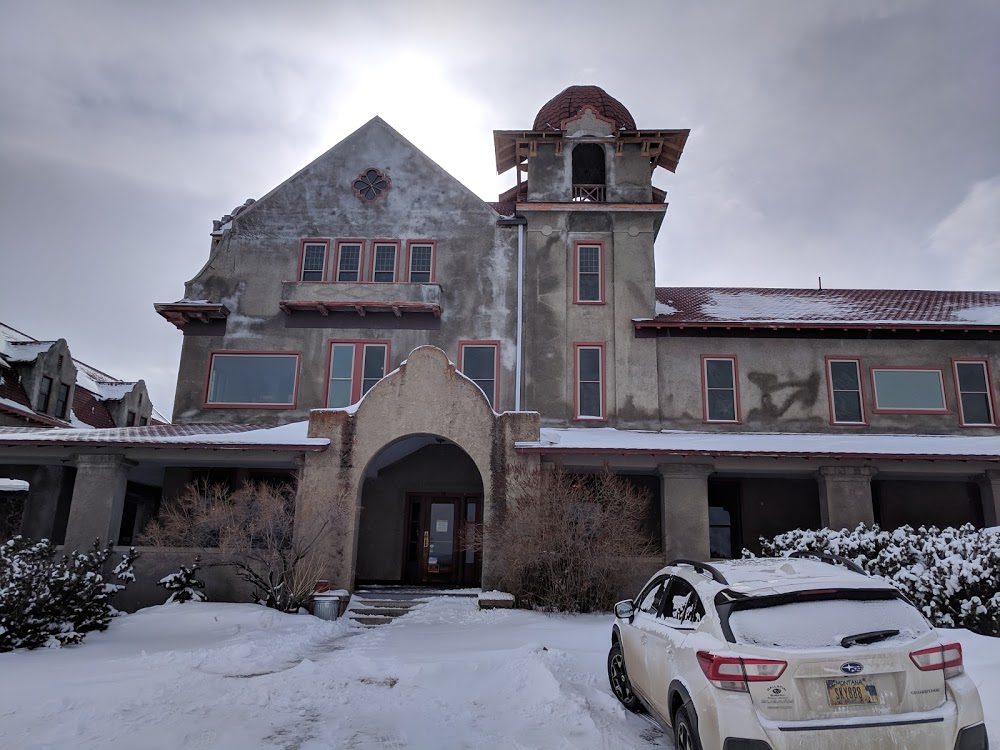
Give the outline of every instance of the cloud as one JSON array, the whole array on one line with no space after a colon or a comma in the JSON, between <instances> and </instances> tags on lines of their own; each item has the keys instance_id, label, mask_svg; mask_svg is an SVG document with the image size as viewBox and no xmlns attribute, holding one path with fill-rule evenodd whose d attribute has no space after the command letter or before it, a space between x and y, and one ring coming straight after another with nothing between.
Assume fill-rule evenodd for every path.
<instances>
[{"instance_id":1,"label":"cloud","mask_svg":"<svg viewBox=\"0 0 1000 750\"><path fill-rule=\"evenodd\" d=\"M990 179L977 182L971 186L961 202L931 230L927 244L928 252L944 261L942 270L953 284L970 289L990 288L1000 290L1000 174Z\"/></svg>"}]
</instances>

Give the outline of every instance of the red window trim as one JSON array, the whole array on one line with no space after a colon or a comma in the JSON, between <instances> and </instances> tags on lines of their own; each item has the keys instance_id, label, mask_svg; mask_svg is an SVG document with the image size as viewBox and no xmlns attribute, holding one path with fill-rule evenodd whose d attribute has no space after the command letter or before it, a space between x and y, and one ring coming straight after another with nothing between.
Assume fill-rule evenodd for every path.
<instances>
[{"instance_id":1,"label":"red window trim","mask_svg":"<svg viewBox=\"0 0 1000 750\"><path fill-rule=\"evenodd\" d=\"M401 244L400 240L382 239L370 240L369 260L368 267L368 274L365 278L371 283L396 283L400 281L400 268ZM376 250L378 246L386 246L389 245L394 246L395 250L395 259L392 282L376 282L374 278L376 255Z\"/></svg>"},{"instance_id":2,"label":"red window trim","mask_svg":"<svg viewBox=\"0 0 1000 750\"><path fill-rule=\"evenodd\" d=\"M202 408L223 409L231 408L252 409L296 409L300 375L301 351L253 350L209 350L208 360L204 386ZM296 361L295 366L295 376L293 388L293 399L291 404L264 404L225 402L209 402L209 387L214 359L216 355L253 356L294 356Z\"/></svg>"},{"instance_id":3,"label":"red window trim","mask_svg":"<svg viewBox=\"0 0 1000 750\"><path fill-rule=\"evenodd\" d=\"M985 358L951 358L954 381L954 386L960 421L960 426L969 428L990 427L997 427L996 402L994 396L992 374L989 359ZM957 364L981 363L984 367L986 382L988 403L993 422L989 423L966 423L961 396L961 388L958 375Z\"/></svg>"},{"instance_id":4,"label":"red window trim","mask_svg":"<svg viewBox=\"0 0 1000 750\"><path fill-rule=\"evenodd\" d=\"M494 392L492 401L494 411L499 413L500 395L500 340L460 340L458 343L458 370L464 374L464 351L466 347L471 346L485 347L489 346L494 348L495 353Z\"/></svg>"},{"instance_id":5,"label":"red window trim","mask_svg":"<svg viewBox=\"0 0 1000 750\"><path fill-rule=\"evenodd\" d=\"M605 243L601 240L587 241L578 239L574 242L573 259L573 272L574 304L585 305L606 305L605 286ZM596 245L599 249L599 300L581 300L579 296L579 248L582 246L592 247Z\"/></svg>"},{"instance_id":6,"label":"red window trim","mask_svg":"<svg viewBox=\"0 0 1000 750\"><path fill-rule=\"evenodd\" d=\"M411 255L411 250L414 245L427 245L431 246L431 260L430 277L428 282L415 282L418 283L436 283L436 272L437 244L437 240L408 240L406 244L405 275L405 279L400 279L410 283L411 267L410 263Z\"/></svg>"},{"instance_id":7,"label":"red window trim","mask_svg":"<svg viewBox=\"0 0 1000 750\"><path fill-rule=\"evenodd\" d=\"M328 278L329 263L330 257L330 247L331 243L330 239L314 238L305 238L300 241L300 247L297 278L298 282L303 282L304 264L304 251L307 244L312 245L319 244L325 246L324 262L322 272L322 277L320 281L326 282ZM319 283L317 282L305 282L308 283Z\"/></svg>"},{"instance_id":8,"label":"red window trim","mask_svg":"<svg viewBox=\"0 0 1000 750\"><path fill-rule=\"evenodd\" d=\"M738 360L736 354L701 354L701 371L703 414L703 424L742 424L742 413L739 380ZM733 364L733 373L735 408L735 420L730 420L709 419L708 409L706 360L730 360Z\"/></svg>"},{"instance_id":9,"label":"red window trim","mask_svg":"<svg viewBox=\"0 0 1000 750\"><path fill-rule=\"evenodd\" d=\"M943 368L903 366L870 366L869 370L872 386L872 396L873 402L871 410L873 414L902 414L945 415L954 413L948 406L948 402ZM942 400L945 408L918 409L878 408L877 385L874 372L883 370L930 371L939 373L941 388Z\"/></svg>"},{"instance_id":10,"label":"red window trim","mask_svg":"<svg viewBox=\"0 0 1000 750\"><path fill-rule=\"evenodd\" d=\"M865 402L865 387L863 377L862 359L857 356L825 356L825 371L827 383L830 426L854 426L858 427L869 426L868 412ZM837 421L835 412L831 370L830 365L834 362L854 362L857 368L862 421L856 422Z\"/></svg>"},{"instance_id":11,"label":"red window trim","mask_svg":"<svg viewBox=\"0 0 1000 750\"><path fill-rule=\"evenodd\" d=\"M391 351L391 342L387 339L332 339L327 339L326 354L326 370L324 382L324 400L325 408L345 408L343 407L329 407L329 387L332 365L332 349L335 344L351 344L355 345L351 390L351 405L356 404L361 398L361 391L363 380L364 345L382 345L386 347L385 352L384 377L390 373ZM359 348L362 354L361 358L358 355Z\"/></svg>"},{"instance_id":12,"label":"red window trim","mask_svg":"<svg viewBox=\"0 0 1000 750\"><path fill-rule=\"evenodd\" d=\"M607 420L607 383L606 360L606 342L574 342L573 346L574 372L573 384L574 390L574 421L589 422L599 422ZM600 349L601 403L601 416L581 416L580 411L579 396L580 392L579 367L579 353L581 349L592 349L595 348Z\"/></svg>"},{"instance_id":13,"label":"red window trim","mask_svg":"<svg viewBox=\"0 0 1000 750\"><path fill-rule=\"evenodd\" d=\"M343 238L336 240L335 246L335 250L330 278L331 282L344 283L356 283L365 281L366 265L366 240L358 238ZM339 280L339 271L340 251L342 245L360 245L359 259L358 278L356 282Z\"/></svg>"}]
</instances>

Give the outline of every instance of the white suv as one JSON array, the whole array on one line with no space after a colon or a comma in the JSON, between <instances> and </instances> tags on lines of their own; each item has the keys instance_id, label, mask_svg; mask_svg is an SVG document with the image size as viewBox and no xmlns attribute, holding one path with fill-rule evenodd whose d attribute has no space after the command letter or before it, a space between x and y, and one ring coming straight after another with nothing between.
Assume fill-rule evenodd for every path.
<instances>
[{"instance_id":1,"label":"white suv","mask_svg":"<svg viewBox=\"0 0 1000 750\"><path fill-rule=\"evenodd\" d=\"M744 750L827 749L985 750L989 748L982 707L976 686L964 673L961 644L943 642L921 613L890 585L868 576L852 562L826 554L801 557L737 560L710 564L678 559L655 574L634 600L617 603L607 668L614 695L631 711L646 709L672 732L678 750Z\"/></svg>"}]
</instances>

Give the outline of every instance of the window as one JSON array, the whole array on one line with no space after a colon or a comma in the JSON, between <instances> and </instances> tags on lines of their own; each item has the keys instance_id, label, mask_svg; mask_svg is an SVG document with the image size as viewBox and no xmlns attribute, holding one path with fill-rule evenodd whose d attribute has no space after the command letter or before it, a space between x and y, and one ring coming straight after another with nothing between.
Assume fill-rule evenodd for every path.
<instances>
[{"instance_id":1,"label":"window","mask_svg":"<svg viewBox=\"0 0 1000 750\"><path fill-rule=\"evenodd\" d=\"M872 376L876 411L891 412L925 412L948 413L944 392L942 371L938 369L917 369L897 368L873 369Z\"/></svg>"},{"instance_id":2,"label":"window","mask_svg":"<svg viewBox=\"0 0 1000 750\"><path fill-rule=\"evenodd\" d=\"M302 249L300 281L325 281L327 252L329 243L321 241L303 241Z\"/></svg>"},{"instance_id":3,"label":"window","mask_svg":"<svg viewBox=\"0 0 1000 750\"><path fill-rule=\"evenodd\" d=\"M640 596L637 603L637 609L650 615L657 616L660 610L666 578L661 578L651 583L647 588Z\"/></svg>"},{"instance_id":4,"label":"window","mask_svg":"<svg viewBox=\"0 0 1000 750\"><path fill-rule=\"evenodd\" d=\"M409 262L408 275L408 280L413 283L431 283L434 277L436 243L430 242L415 242L409 244L408 249Z\"/></svg>"},{"instance_id":5,"label":"window","mask_svg":"<svg viewBox=\"0 0 1000 750\"><path fill-rule=\"evenodd\" d=\"M60 383L58 386L56 403L54 415L60 419L65 419L67 412L69 397L70 386L66 384Z\"/></svg>"},{"instance_id":6,"label":"window","mask_svg":"<svg viewBox=\"0 0 1000 750\"><path fill-rule=\"evenodd\" d=\"M831 420L835 424L866 424L860 381L860 364L858 359L827 359Z\"/></svg>"},{"instance_id":7,"label":"window","mask_svg":"<svg viewBox=\"0 0 1000 750\"><path fill-rule=\"evenodd\" d=\"M958 394L961 424L965 426L995 426L994 406L987 362L983 360L953 361Z\"/></svg>"},{"instance_id":8,"label":"window","mask_svg":"<svg viewBox=\"0 0 1000 750\"><path fill-rule=\"evenodd\" d=\"M149 422L148 418L142 415L139 419L139 425L142 426L147 426Z\"/></svg>"},{"instance_id":9,"label":"window","mask_svg":"<svg viewBox=\"0 0 1000 750\"><path fill-rule=\"evenodd\" d=\"M600 344L575 344L576 388L575 400L576 410L575 419L605 419L604 368L604 343Z\"/></svg>"},{"instance_id":10,"label":"window","mask_svg":"<svg viewBox=\"0 0 1000 750\"><path fill-rule=\"evenodd\" d=\"M481 341L459 342L459 370L476 383L483 391L489 401L491 407L496 410L499 398L499 384L498 380L499 358L499 342Z\"/></svg>"},{"instance_id":11,"label":"window","mask_svg":"<svg viewBox=\"0 0 1000 750\"><path fill-rule=\"evenodd\" d=\"M662 609L662 615L672 626L692 627L700 623L704 616L704 607L692 586L682 578L672 577L668 585Z\"/></svg>"},{"instance_id":12,"label":"window","mask_svg":"<svg viewBox=\"0 0 1000 750\"><path fill-rule=\"evenodd\" d=\"M387 341L372 342L354 341L330 341L329 375L327 407L332 408L345 407L357 402L386 374L389 345Z\"/></svg>"},{"instance_id":13,"label":"window","mask_svg":"<svg viewBox=\"0 0 1000 750\"><path fill-rule=\"evenodd\" d=\"M136 412L129 410L127 413L126 426L135 426L136 420Z\"/></svg>"},{"instance_id":14,"label":"window","mask_svg":"<svg viewBox=\"0 0 1000 750\"><path fill-rule=\"evenodd\" d=\"M397 244L393 243L380 243L374 243L372 263L372 281L377 282L396 282Z\"/></svg>"},{"instance_id":15,"label":"window","mask_svg":"<svg viewBox=\"0 0 1000 750\"><path fill-rule=\"evenodd\" d=\"M210 356L209 376L205 406L258 406L268 408L295 407L299 354L264 352L212 352Z\"/></svg>"},{"instance_id":16,"label":"window","mask_svg":"<svg viewBox=\"0 0 1000 750\"><path fill-rule=\"evenodd\" d=\"M356 282L360 280L360 271L363 242L346 242L338 243L338 259L336 280L342 282Z\"/></svg>"},{"instance_id":17,"label":"window","mask_svg":"<svg viewBox=\"0 0 1000 750\"><path fill-rule=\"evenodd\" d=\"M575 291L574 303L596 303L600 304L604 302L603 257L603 243L576 243L575 248L575 266L576 270Z\"/></svg>"},{"instance_id":18,"label":"window","mask_svg":"<svg viewBox=\"0 0 1000 750\"><path fill-rule=\"evenodd\" d=\"M739 422L736 357L715 357L703 356L703 373L705 422Z\"/></svg>"},{"instance_id":19,"label":"window","mask_svg":"<svg viewBox=\"0 0 1000 750\"><path fill-rule=\"evenodd\" d=\"M43 376L41 382L39 398L39 406L38 411L45 413L48 411L53 383L53 379L47 376Z\"/></svg>"}]
</instances>

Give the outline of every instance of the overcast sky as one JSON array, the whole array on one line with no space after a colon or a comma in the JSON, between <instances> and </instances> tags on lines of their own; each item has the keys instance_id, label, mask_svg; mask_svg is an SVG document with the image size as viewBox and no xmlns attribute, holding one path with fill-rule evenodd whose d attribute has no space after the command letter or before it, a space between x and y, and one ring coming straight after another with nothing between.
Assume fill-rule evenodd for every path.
<instances>
[{"instance_id":1,"label":"overcast sky","mask_svg":"<svg viewBox=\"0 0 1000 750\"><path fill-rule=\"evenodd\" d=\"M487 201L495 199L513 176L496 177L491 130L529 128L539 107L569 84L597 84L628 106L640 128L691 128L691 136L676 175L665 173L656 182L669 192L670 209L656 245L658 285L777 286L813 287L821 275L825 287L1000 289L1000 4L994 0L832 0L520 3L438 2L58 2L0 2L0 320L41 339L66 337L75 356L124 379L145 378L158 409L170 415L182 334L153 312L152 303L174 301L208 257L210 223L250 197L259 197L377 114Z\"/></svg>"}]
</instances>

